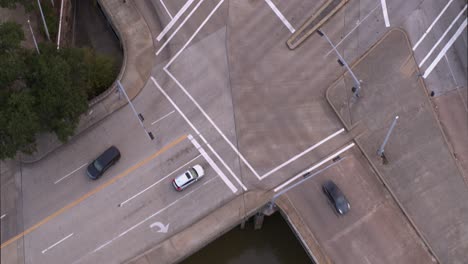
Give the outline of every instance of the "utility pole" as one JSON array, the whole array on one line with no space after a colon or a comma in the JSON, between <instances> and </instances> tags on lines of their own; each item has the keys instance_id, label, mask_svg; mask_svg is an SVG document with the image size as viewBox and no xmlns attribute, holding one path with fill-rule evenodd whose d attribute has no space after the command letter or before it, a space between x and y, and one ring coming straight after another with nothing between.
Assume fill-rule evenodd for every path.
<instances>
[{"instance_id":1,"label":"utility pole","mask_svg":"<svg viewBox=\"0 0 468 264\"><path fill-rule=\"evenodd\" d=\"M344 59L338 51L336 47L325 33L319 29L317 32L319 35L325 37L325 38L329 43L330 44L337 55L339 59L338 62L341 66L344 66L352 77L354 82L354 87L352 87L352 91L355 97L359 99L361 86L360 82Z\"/></svg>"},{"instance_id":2,"label":"utility pole","mask_svg":"<svg viewBox=\"0 0 468 264\"><path fill-rule=\"evenodd\" d=\"M29 26L29 28L31 32L33 40L37 53L40 54L40 53L36 39L31 25L30 22L29 18L27 21Z\"/></svg>"},{"instance_id":3,"label":"utility pole","mask_svg":"<svg viewBox=\"0 0 468 264\"><path fill-rule=\"evenodd\" d=\"M154 138L154 137L152 133L147 131L147 130L142 122L144 120L143 116L139 113L137 113L137 112L129 98L127 94L120 81L118 80L117 79L117 83L119 91L123 93L128 102L128 103L133 111L139 122L142 127L146 133L150 138L152 141Z\"/></svg>"},{"instance_id":4,"label":"utility pole","mask_svg":"<svg viewBox=\"0 0 468 264\"><path fill-rule=\"evenodd\" d=\"M43 22L46 35L49 41L51 40L50 37L47 25L45 19L42 9L41 5L40 0L37 0L38 5L41 15Z\"/></svg>"},{"instance_id":5,"label":"utility pole","mask_svg":"<svg viewBox=\"0 0 468 264\"><path fill-rule=\"evenodd\" d=\"M387 164L387 160L384 153L384 148L394 128L399 117L400 116L395 116L395 117L385 137L383 142L379 148L377 152L378 155L383 158L385 164L386 162Z\"/></svg>"}]
</instances>

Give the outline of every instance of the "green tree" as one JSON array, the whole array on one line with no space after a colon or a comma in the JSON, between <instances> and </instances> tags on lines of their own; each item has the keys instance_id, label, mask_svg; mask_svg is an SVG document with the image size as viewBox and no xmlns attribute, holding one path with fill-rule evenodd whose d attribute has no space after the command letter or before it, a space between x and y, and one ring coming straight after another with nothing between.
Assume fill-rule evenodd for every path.
<instances>
[{"instance_id":1,"label":"green tree","mask_svg":"<svg viewBox=\"0 0 468 264\"><path fill-rule=\"evenodd\" d=\"M88 83L87 90L88 98L93 98L106 90L111 86L114 81L116 77L116 70L115 61L110 57L102 55L95 55L90 63L89 61L88 67L89 71L87 83Z\"/></svg>"},{"instance_id":2,"label":"green tree","mask_svg":"<svg viewBox=\"0 0 468 264\"><path fill-rule=\"evenodd\" d=\"M13 52L15 53L0 53L0 89L6 89L12 85L14 81L22 79L24 75L24 71L25 67L23 53Z\"/></svg>"},{"instance_id":3,"label":"green tree","mask_svg":"<svg viewBox=\"0 0 468 264\"><path fill-rule=\"evenodd\" d=\"M20 25L14 22L6 22L1 24L0 25L0 52L3 53L15 51L19 49L21 43L24 39L24 33Z\"/></svg>"},{"instance_id":4,"label":"green tree","mask_svg":"<svg viewBox=\"0 0 468 264\"><path fill-rule=\"evenodd\" d=\"M73 83L71 68L67 62L60 55L60 53L50 54L45 47L41 47L45 52L38 56L31 56L28 65L30 65L29 73L27 79L27 83L36 99L36 110L41 122L43 130L54 132L61 141L66 141L73 133L79 121L80 115L86 111L88 106L86 95L83 89Z\"/></svg>"},{"instance_id":5,"label":"green tree","mask_svg":"<svg viewBox=\"0 0 468 264\"><path fill-rule=\"evenodd\" d=\"M5 8L13 9L15 8L17 3L22 5L24 6L26 11L28 11L28 12L34 9L34 3L30 0L0 0L0 7Z\"/></svg>"},{"instance_id":6,"label":"green tree","mask_svg":"<svg viewBox=\"0 0 468 264\"><path fill-rule=\"evenodd\" d=\"M14 81L21 79L24 74L24 51L20 45L24 39L24 35L21 27L19 24L12 22L7 22L0 24L0 88L9 88Z\"/></svg>"},{"instance_id":7,"label":"green tree","mask_svg":"<svg viewBox=\"0 0 468 264\"><path fill-rule=\"evenodd\" d=\"M10 158L15 156L16 152L19 150L30 154L35 148L35 136L40 126L39 119L34 110L35 99L29 92L14 92L7 95L3 90L0 93L0 159Z\"/></svg>"}]
</instances>

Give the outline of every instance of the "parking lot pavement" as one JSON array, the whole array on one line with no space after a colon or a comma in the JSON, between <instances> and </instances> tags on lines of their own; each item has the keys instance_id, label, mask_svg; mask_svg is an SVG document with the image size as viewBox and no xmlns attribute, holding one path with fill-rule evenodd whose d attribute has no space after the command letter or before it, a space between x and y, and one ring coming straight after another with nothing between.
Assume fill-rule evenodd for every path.
<instances>
[{"instance_id":1,"label":"parking lot pavement","mask_svg":"<svg viewBox=\"0 0 468 264\"><path fill-rule=\"evenodd\" d=\"M354 72L364 80L365 85L362 90L362 97L357 100L351 98L351 93L347 87L351 87L349 76L339 80L327 90L329 101L346 126L350 127L358 122L365 123L368 129L367 133L356 141L398 201L405 212L425 239L427 244L441 263L467 263L468 256L468 204L460 201L468 201L468 192L462 175L448 146L423 84L417 75L417 69L406 34L400 30L392 30L357 63L353 67ZM381 158L375 153L382 143L392 121L398 115L399 119L384 151L387 163L383 163Z\"/></svg>"},{"instance_id":2,"label":"parking lot pavement","mask_svg":"<svg viewBox=\"0 0 468 264\"><path fill-rule=\"evenodd\" d=\"M287 198L294 204L295 211L312 232L323 250L333 263L370 263L374 264L383 263L430 263L435 262L418 236L387 191L375 175L366 159L356 147L350 152L343 156L344 160L327 170L286 193ZM333 180L340 188L348 199L351 205L351 210L344 216L337 215L321 189L321 184L328 179Z\"/></svg>"}]
</instances>

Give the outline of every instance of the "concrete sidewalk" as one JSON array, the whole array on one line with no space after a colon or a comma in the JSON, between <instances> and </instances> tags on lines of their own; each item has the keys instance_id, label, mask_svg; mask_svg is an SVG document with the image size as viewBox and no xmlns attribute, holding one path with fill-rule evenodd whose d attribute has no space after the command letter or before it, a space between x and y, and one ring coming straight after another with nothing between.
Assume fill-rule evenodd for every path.
<instances>
[{"instance_id":1,"label":"concrete sidewalk","mask_svg":"<svg viewBox=\"0 0 468 264\"><path fill-rule=\"evenodd\" d=\"M346 74L327 90L327 99L348 130L357 125L365 127L368 132L355 140L400 206L440 263L468 263L468 202L468 190L461 173L449 148L419 74L406 33L396 28L388 33L353 66L353 71L363 82L360 99L353 98L351 93L352 79ZM395 115L400 117L385 149L385 154L389 164L383 164L382 160L376 153L386 134Z\"/></svg>"},{"instance_id":2,"label":"concrete sidewalk","mask_svg":"<svg viewBox=\"0 0 468 264\"><path fill-rule=\"evenodd\" d=\"M122 44L124 57L121 70L117 78L123 85L130 99L135 98L143 88L149 78L154 62L155 55L154 52L153 40L149 29L144 19L139 12L133 1L125 1L99 0L104 12L118 35ZM82 116L74 135L70 140L74 139L82 132L96 124L114 112L127 104L127 100L118 96L116 82L108 90L90 102L90 106L88 112ZM38 161L57 148L63 145L54 134L42 134L37 137L37 151L32 155L21 155L21 162L30 163Z\"/></svg>"}]
</instances>

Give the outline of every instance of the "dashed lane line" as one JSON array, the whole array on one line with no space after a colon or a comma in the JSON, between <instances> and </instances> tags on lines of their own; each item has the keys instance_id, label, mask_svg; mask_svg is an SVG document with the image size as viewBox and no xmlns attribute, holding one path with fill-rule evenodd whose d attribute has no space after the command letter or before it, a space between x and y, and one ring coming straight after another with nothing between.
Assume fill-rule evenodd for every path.
<instances>
[{"instance_id":1,"label":"dashed lane line","mask_svg":"<svg viewBox=\"0 0 468 264\"><path fill-rule=\"evenodd\" d=\"M132 166L123 172L109 180L103 184L94 189L62 208L53 213L29 228L17 235L11 238L2 244L0 245L0 249L5 247L21 238L37 229L63 213L76 206L88 198L104 189L118 180L126 176L140 167L146 164L167 151L181 142L187 138L187 135L183 135L162 148L158 151L136 164Z\"/></svg>"}]
</instances>

